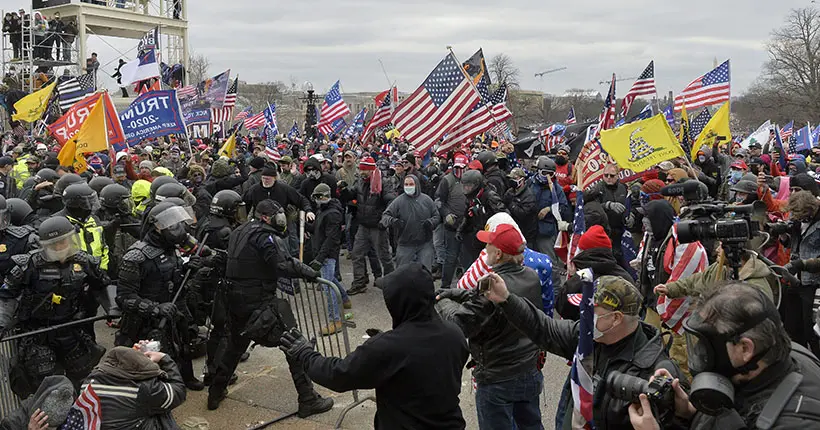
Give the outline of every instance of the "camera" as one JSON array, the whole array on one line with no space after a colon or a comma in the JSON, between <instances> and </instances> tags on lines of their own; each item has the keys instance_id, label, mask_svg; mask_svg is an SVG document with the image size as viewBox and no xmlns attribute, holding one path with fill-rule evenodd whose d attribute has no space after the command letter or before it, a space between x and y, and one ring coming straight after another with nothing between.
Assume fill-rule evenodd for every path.
<instances>
[{"instance_id":1,"label":"camera","mask_svg":"<svg viewBox=\"0 0 820 430\"><path fill-rule=\"evenodd\" d=\"M640 403L639 394L646 394L652 409L653 415L657 418L662 427L669 424L674 417L674 406L675 394L672 386L673 378L666 376L655 377L651 382L635 376L628 375L618 371L611 371L607 376L606 382L607 390L612 397L632 403Z\"/></svg>"},{"instance_id":2,"label":"camera","mask_svg":"<svg viewBox=\"0 0 820 430\"><path fill-rule=\"evenodd\" d=\"M759 223L750 219L752 214L761 211L765 211L765 205L761 202L757 201L752 204L746 205L729 205L724 203L710 204L699 204L686 207L686 211L682 213L682 217L693 218L685 221L681 221L678 225L678 238L682 244L700 241L719 240L725 244L743 244L759 232Z\"/></svg>"},{"instance_id":3,"label":"camera","mask_svg":"<svg viewBox=\"0 0 820 430\"><path fill-rule=\"evenodd\" d=\"M794 228L795 224L793 221L781 221L775 222L765 223L764 228L767 231L773 236L775 236L788 233Z\"/></svg>"}]
</instances>

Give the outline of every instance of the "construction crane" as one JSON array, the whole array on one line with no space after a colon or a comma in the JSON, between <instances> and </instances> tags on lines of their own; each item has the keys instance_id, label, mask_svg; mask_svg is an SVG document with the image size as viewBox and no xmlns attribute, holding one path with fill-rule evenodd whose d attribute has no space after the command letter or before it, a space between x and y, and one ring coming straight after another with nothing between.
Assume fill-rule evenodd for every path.
<instances>
[{"instance_id":1,"label":"construction crane","mask_svg":"<svg viewBox=\"0 0 820 430\"><path fill-rule=\"evenodd\" d=\"M627 78L622 78L614 80L617 82L626 81L636 80L638 78L636 77L629 77ZM608 80L603 80L599 82L599 85L604 85L604 84L608 85L611 84L611 79L606 79Z\"/></svg>"},{"instance_id":2,"label":"construction crane","mask_svg":"<svg viewBox=\"0 0 820 430\"><path fill-rule=\"evenodd\" d=\"M535 77L543 77L543 75L552 73L560 71L565 70L568 68L566 67L559 67L561 68L550 69L539 73L535 73L534 76Z\"/></svg>"}]
</instances>

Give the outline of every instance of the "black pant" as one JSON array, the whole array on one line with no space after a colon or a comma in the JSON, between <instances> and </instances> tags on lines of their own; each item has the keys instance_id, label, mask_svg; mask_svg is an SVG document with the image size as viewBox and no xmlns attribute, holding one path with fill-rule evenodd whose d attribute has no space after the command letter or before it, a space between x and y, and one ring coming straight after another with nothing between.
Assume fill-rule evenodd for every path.
<instances>
[{"instance_id":1,"label":"black pant","mask_svg":"<svg viewBox=\"0 0 820 430\"><path fill-rule=\"evenodd\" d=\"M814 322L813 305L816 287L803 285L797 291L791 290L787 290L783 296L780 311L784 326L789 336L794 342L807 347L815 354L820 353L820 345L818 338L813 329Z\"/></svg>"},{"instance_id":2,"label":"black pant","mask_svg":"<svg viewBox=\"0 0 820 430\"><path fill-rule=\"evenodd\" d=\"M216 364L216 373L208 392L221 393L227 388L230 379L239 364L241 356L247 349L251 342L249 338L244 337L242 333L254 309L249 307L244 303L235 301L235 297L229 297L230 302L228 329L229 334L225 343L227 348L216 353L221 357ZM298 394L298 403L309 402L319 397L313 387L312 382L299 361L286 357L294 384Z\"/></svg>"},{"instance_id":3,"label":"black pant","mask_svg":"<svg viewBox=\"0 0 820 430\"><path fill-rule=\"evenodd\" d=\"M8 36L10 36L10 41L12 45L13 49L13 58L22 58L22 48L21 50L22 42L22 33L12 33Z\"/></svg>"}]
</instances>

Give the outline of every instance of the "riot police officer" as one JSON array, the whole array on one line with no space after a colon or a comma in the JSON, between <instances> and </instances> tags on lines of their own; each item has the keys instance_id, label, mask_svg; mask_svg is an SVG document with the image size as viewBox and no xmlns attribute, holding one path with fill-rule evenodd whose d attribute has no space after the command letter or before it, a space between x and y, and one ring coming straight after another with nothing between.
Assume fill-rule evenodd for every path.
<instances>
[{"instance_id":1,"label":"riot police officer","mask_svg":"<svg viewBox=\"0 0 820 430\"><path fill-rule=\"evenodd\" d=\"M161 202L145 213L146 222L142 234L142 240L132 245L123 257L119 270L117 302L122 310L123 316L115 341L117 345L130 346L142 339L152 339L161 341L162 350L172 356L177 363L187 388L196 391L202 390L205 386L194 376L189 347L190 336L188 326L190 318L183 293L175 303L173 299L183 280L183 262L176 247L189 243L190 239L187 228L193 219L183 207L171 202Z\"/></svg>"},{"instance_id":2,"label":"riot police officer","mask_svg":"<svg viewBox=\"0 0 820 430\"><path fill-rule=\"evenodd\" d=\"M106 298L109 278L99 267L99 260L79 249L77 234L72 224L65 217L55 216L44 221L38 231L42 248L12 257L15 267L10 271L0 292L0 332L15 325L14 310L16 306L16 328L26 332L65 323L92 315L84 314L86 295L93 295L107 310L111 308L110 303ZM18 354L19 359L11 373L13 391L23 398L35 391L45 376L63 372L79 389L79 384L97 363L106 350L97 344L87 332L77 327L67 327L25 338L20 344Z\"/></svg>"},{"instance_id":3,"label":"riot police officer","mask_svg":"<svg viewBox=\"0 0 820 430\"><path fill-rule=\"evenodd\" d=\"M130 197L130 191L125 187L119 184L112 183L104 187L99 194L99 199L101 208L98 213L103 229L104 238L109 250L109 264L108 268L109 276L113 279L117 279L121 259L125 252L139 239L140 231L140 221L133 214L134 204Z\"/></svg>"},{"instance_id":4,"label":"riot police officer","mask_svg":"<svg viewBox=\"0 0 820 430\"><path fill-rule=\"evenodd\" d=\"M276 298L277 282L280 276L316 278L316 271L309 272L303 267L293 265L293 260L283 261L274 236L284 233L287 221L284 211L272 200L266 199L256 204L255 213L258 218L239 227L232 232L229 240L226 271L226 294L230 345L219 362L209 393L207 406L210 411L216 409L227 394L226 388L242 354L247 348L252 340L265 346L273 346L279 342L275 337L286 329L296 325L286 300ZM321 397L313 388L311 381L298 361L288 357L288 364L298 395L298 416L302 418L327 411L333 407L333 400ZM262 319L260 315L273 311L273 327L259 327L255 322ZM281 270L289 263L297 274ZM251 333L260 333L264 340Z\"/></svg>"},{"instance_id":5,"label":"riot police officer","mask_svg":"<svg viewBox=\"0 0 820 430\"><path fill-rule=\"evenodd\" d=\"M65 208L54 215L64 216L73 224L79 233L80 245L84 251L100 259L100 266L103 270L107 270L109 261L108 248L103 236L103 229L95 213L99 208L99 201L97 195L89 185L83 182L71 184L60 194Z\"/></svg>"},{"instance_id":6,"label":"riot police officer","mask_svg":"<svg viewBox=\"0 0 820 430\"><path fill-rule=\"evenodd\" d=\"M14 266L11 256L27 253L31 248L35 246L37 237L32 226L19 226L11 225L11 213L6 199L0 194L0 275L5 277Z\"/></svg>"},{"instance_id":7,"label":"riot police officer","mask_svg":"<svg viewBox=\"0 0 820 430\"><path fill-rule=\"evenodd\" d=\"M7 207L9 211L11 225L16 226L30 226L35 230L39 228L41 221L32 208L26 201L19 198L9 198L11 199L6 199Z\"/></svg>"}]
</instances>

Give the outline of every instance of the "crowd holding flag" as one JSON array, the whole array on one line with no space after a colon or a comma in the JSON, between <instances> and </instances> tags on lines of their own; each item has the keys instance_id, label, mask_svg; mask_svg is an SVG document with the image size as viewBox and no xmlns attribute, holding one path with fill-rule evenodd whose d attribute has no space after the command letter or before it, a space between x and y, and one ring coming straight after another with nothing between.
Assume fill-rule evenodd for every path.
<instances>
[{"instance_id":1,"label":"crowd holding flag","mask_svg":"<svg viewBox=\"0 0 820 430\"><path fill-rule=\"evenodd\" d=\"M654 61L650 61L649 65L644 70L624 97L622 103L621 117L626 117L630 108L633 103L635 98L641 96L655 96L657 92L656 91L654 75Z\"/></svg>"},{"instance_id":2,"label":"crowd holding flag","mask_svg":"<svg viewBox=\"0 0 820 430\"><path fill-rule=\"evenodd\" d=\"M601 131L600 143L603 148L621 168L630 169L636 172L642 172L664 161L685 155L672 130L666 121L663 115L659 114L649 119L637 121L614 129Z\"/></svg>"},{"instance_id":3,"label":"crowd holding flag","mask_svg":"<svg viewBox=\"0 0 820 430\"><path fill-rule=\"evenodd\" d=\"M327 93L321 108L320 115L320 119L317 125L319 131L327 136L334 132L333 125L336 120L342 118L350 113L350 109L344 101L339 89L340 81L336 81Z\"/></svg>"},{"instance_id":4,"label":"crowd holding flag","mask_svg":"<svg viewBox=\"0 0 820 430\"><path fill-rule=\"evenodd\" d=\"M293 126L291 128L288 132L287 134L287 138L292 141L298 144L302 144L303 142L301 136L301 135L297 122L294 120Z\"/></svg>"},{"instance_id":5,"label":"crowd holding flag","mask_svg":"<svg viewBox=\"0 0 820 430\"><path fill-rule=\"evenodd\" d=\"M717 142L732 142L732 137L729 120L730 112L729 103L724 103L715 113L708 122L705 127L696 140L691 150L691 159L695 159L700 148L704 146L711 147Z\"/></svg>"},{"instance_id":6,"label":"crowd holding flag","mask_svg":"<svg viewBox=\"0 0 820 430\"><path fill-rule=\"evenodd\" d=\"M729 59L718 67L694 80L675 97L675 110L680 111L685 104L690 110L708 106L720 104L728 101L730 97L730 70Z\"/></svg>"},{"instance_id":7,"label":"crowd holding flag","mask_svg":"<svg viewBox=\"0 0 820 430\"><path fill-rule=\"evenodd\" d=\"M358 137L363 132L365 119L367 112L367 107L361 109L359 113L355 116L352 122L349 127L345 130L344 137L349 139L350 138Z\"/></svg>"}]
</instances>

